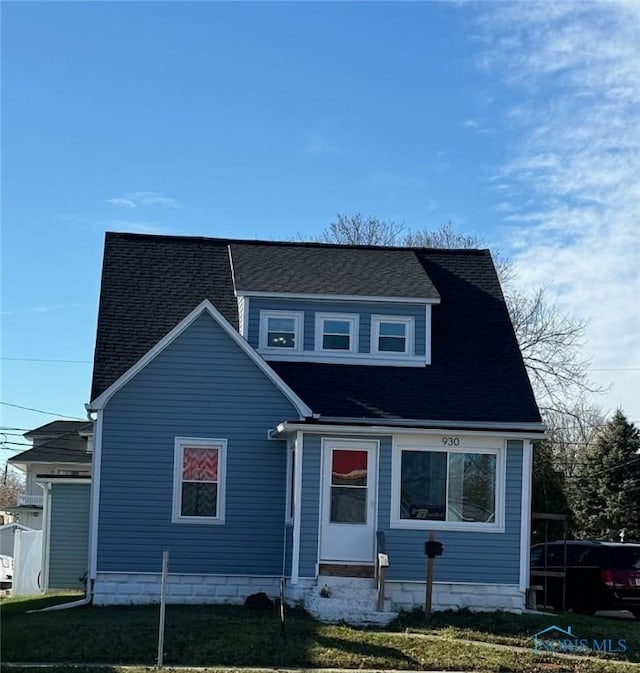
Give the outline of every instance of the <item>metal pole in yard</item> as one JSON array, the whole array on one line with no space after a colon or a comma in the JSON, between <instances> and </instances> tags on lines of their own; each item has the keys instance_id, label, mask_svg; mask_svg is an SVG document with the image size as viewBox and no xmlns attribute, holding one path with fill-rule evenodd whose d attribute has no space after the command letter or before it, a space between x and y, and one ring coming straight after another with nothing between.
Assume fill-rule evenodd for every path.
<instances>
[{"instance_id":1,"label":"metal pole in yard","mask_svg":"<svg viewBox=\"0 0 640 673\"><path fill-rule=\"evenodd\" d=\"M426 582L425 605L425 619L430 619L432 612L432 598L433 586L434 564L434 558L428 555L426 563ZM428 539L430 542L435 540L435 536L433 531L430 531Z\"/></svg>"},{"instance_id":2,"label":"metal pole in yard","mask_svg":"<svg viewBox=\"0 0 640 673\"><path fill-rule=\"evenodd\" d=\"M164 635L165 625L166 590L168 570L169 551L165 550L163 553L162 565L161 588L160 608L159 627L158 642L157 665L158 669L163 666Z\"/></svg>"}]
</instances>

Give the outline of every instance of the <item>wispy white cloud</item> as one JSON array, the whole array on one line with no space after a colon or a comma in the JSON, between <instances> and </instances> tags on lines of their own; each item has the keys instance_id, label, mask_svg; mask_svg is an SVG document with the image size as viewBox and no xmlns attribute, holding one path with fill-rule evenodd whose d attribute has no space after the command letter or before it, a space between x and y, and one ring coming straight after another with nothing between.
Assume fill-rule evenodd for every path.
<instances>
[{"instance_id":1,"label":"wispy white cloud","mask_svg":"<svg viewBox=\"0 0 640 673\"><path fill-rule=\"evenodd\" d=\"M109 231L124 232L146 234L170 234L175 232L171 229L153 222L136 220L122 219L112 219L105 222L105 228Z\"/></svg>"},{"instance_id":2,"label":"wispy white cloud","mask_svg":"<svg viewBox=\"0 0 640 673\"><path fill-rule=\"evenodd\" d=\"M73 309L83 306L82 304L40 304L42 305L37 305L17 308L0 312L0 315L7 316L28 313L35 313L44 314L62 310Z\"/></svg>"},{"instance_id":3,"label":"wispy white cloud","mask_svg":"<svg viewBox=\"0 0 640 673\"><path fill-rule=\"evenodd\" d=\"M116 218L94 217L82 217L65 215L57 217L58 221L72 227L100 229L106 231L127 232L131 233L152 234L177 234L181 232L176 229L151 221L142 219Z\"/></svg>"},{"instance_id":4,"label":"wispy white cloud","mask_svg":"<svg viewBox=\"0 0 640 673\"><path fill-rule=\"evenodd\" d=\"M121 208L128 209L141 208L151 206L176 207L180 204L176 200L156 192L137 191L128 193L123 196L115 197L106 200L108 204Z\"/></svg>"},{"instance_id":5,"label":"wispy white cloud","mask_svg":"<svg viewBox=\"0 0 640 673\"><path fill-rule=\"evenodd\" d=\"M490 130L485 126L477 119L466 119L462 121L462 127L469 130L484 134L490 133Z\"/></svg>"},{"instance_id":6,"label":"wispy white cloud","mask_svg":"<svg viewBox=\"0 0 640 673\"><path fill-rule=\"evenodd\" d=\"M589 320L587 350L601 368L631 368L640 366L640 123L640 2L540 3L493 3L479 20L485 47L479 59L481 65L504 77L519 92L520 102L505 113L504 120L519 132L520 140L496 177L496 185L506 185L527 195L528 199L501 199L505 222L510 224L510 241L519 265L521 282L529 286L545 284L556 300L574 315ZM610 372L593 372L593 379L602 384L615 383L604 405L612 407L621 404L633 419L640 419L639 374L618 376Z\"/></svg>"}]
</instances>

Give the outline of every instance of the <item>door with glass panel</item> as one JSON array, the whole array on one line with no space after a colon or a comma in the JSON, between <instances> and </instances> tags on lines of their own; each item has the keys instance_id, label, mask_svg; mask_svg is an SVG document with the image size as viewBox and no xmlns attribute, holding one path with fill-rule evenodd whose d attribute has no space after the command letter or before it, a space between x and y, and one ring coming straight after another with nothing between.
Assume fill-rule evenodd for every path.
<instances>
[{"instance_id":1,"label":"door with glass panel","mask_svg":"<svg viewBox=\"0 0 640 673\"><path fill-rule=\"evenodd\" d=\"M322 509L320 539L320 560L344 563L366 563L373 562L376 520L377 463L378 443L374 441L323 440Z\"/></svg>"}]
</instances>

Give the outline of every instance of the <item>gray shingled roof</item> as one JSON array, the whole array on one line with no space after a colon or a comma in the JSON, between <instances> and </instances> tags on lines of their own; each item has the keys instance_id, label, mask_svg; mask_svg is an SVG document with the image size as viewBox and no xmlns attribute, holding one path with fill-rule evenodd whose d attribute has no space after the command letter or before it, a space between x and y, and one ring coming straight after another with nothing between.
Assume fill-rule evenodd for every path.
<instances>
[{"instance_id":1,"label":"gray shingled roof","mask_svg":"<svg viewBox=\"0 0 640 673\"><path fill-rule=\"evenodd\" d=\"M442 302L432 308L432 365L420 368L361 366L295 362L278 362L271 365L316 414L362 419L401 419L466 421L500 423L518 422L537 423L541 420L519 350L490 254L480 250L424 250L415 251L418 258L440 293Z\"/></svg>"},{"instance_id":2,"label":"gray shingled roof","mask_svg":"<svg viewBox=\"0 0 640 673\"><path fill-rule=\"evenodd\" d=\"M67 463L91 463L91 454L86 452L87 440L78 433L83 432L91 432L93 425L90 421L72 421L58 420L25 433L24 438L33 439L37 446L12 457L8 462L21 464L26 463L52 462Z\"/></svg>"},{"instance_id":3,"label":"gray shingled roof","mask_svg":"<svg viewBox=\"0 0 640 673\"><path fill-rule=\"evenodd\" d=\"M106 233L91 399L94 399L135 363L204 299L209 299L234 327L238 326L237 305L233 290L227 240L190 237L177 237Z\"/></svg>"},{"instance_id":4,"label":"gray shingled roof","mask_svg":"<svg viewBox=\"0 0 640 673\"><path fill-rule=\"evenodd\" d=\"M372 248L364 254L361 248L296 244L283 245L234 243L230 246L233 264L235 286L237 291L314 294L425 298L435 300L439 298L438 292L411 249Z\"/></svg>"},{"instance_id":5,"label":"gray shingled roof","mask_svg":"<svg viewBox=\"0 0 640 673\"><path fill-rule=\"evenodd\" d=\"M540 422L540 418L489 251L477 250L400 249L263 242L107 233L94 368L92 399L98 396L205 298L210 300L235 328L239 322L227 247L231 246L236 280L240 289L271 292L375 294L387 296L403 295L442 298L432 311L432 364L427 367L385 367L286 362L271 365L316 414L367 419L399 418L501 422ZM291 277L290 270L317 269L320 260L349 260L341 274L315 270L317 282L312 284L312 273L299 282ZM365 269L370 286L358 277L358 269ZM372 271L376 266L387 279L383 284ZM393 285L406 276L408 291ZM346 285L349 272L353 274L353 285Z\"/></svg>"},{"instance_id":6,"label":"gray shingled roof","mask_svg":"<svg viewBox=\"0 0 640 673\"><path fill-rule=\"evenodd\" d=\"M75 433L91 431L92 427L92 422L87 420L85 421L63 420L56 420L24 433L23 436L27 438L38 437L45 437L56 436L61 434Z\"/></svg>"}]
</instances>

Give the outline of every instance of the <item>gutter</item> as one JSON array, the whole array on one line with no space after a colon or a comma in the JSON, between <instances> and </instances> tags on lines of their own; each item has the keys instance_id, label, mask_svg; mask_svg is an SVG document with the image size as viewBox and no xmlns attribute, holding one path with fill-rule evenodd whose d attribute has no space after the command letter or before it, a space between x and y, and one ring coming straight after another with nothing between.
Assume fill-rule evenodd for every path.
<instances>
[{"instance_id":1,"label":"gutter","mask_svg":"<svg viewBox=\"0 0 640 673\"><path fill-rule=\"evenodd\" d=\"M540 440L546 437L545 427L542 423L521 424L485 424L469 425L438 423L431 422L419 424L408 421L401 424L393 423L387 424L364 424L361 419L357 423L344 418L341 422L310 423L282 422L270 431L270 436L275 439L280 438L288 433L300 431L318 433L333 433L355 435L371 434L375 435L406 434L438 434L455 432L456 435L483 435L488 434L514 438Z\"/></svg>"}]
</instances>

